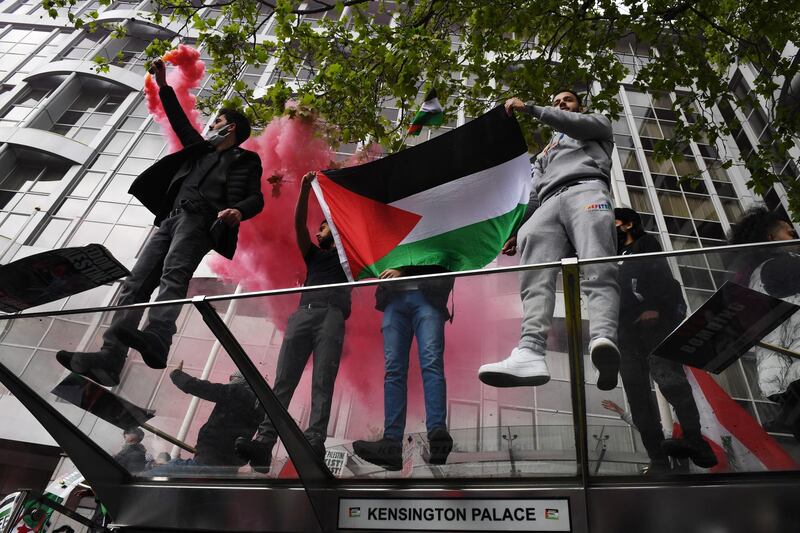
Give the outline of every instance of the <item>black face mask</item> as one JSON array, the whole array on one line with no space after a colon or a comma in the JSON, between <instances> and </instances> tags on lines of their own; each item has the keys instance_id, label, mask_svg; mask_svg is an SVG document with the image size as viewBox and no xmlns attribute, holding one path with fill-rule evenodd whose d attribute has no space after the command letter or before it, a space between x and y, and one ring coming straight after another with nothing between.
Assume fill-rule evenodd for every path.
<instances>
[{"instance_id":1,"label":"black face mask","mask_svg":"<svg viewBox=\"0 0 800 533\"><path fill-rule=\"evenodd\" d=\"M625 246L625 242L627 238L628 232L622 230L620 226L617 226L616 228L618 243L618 249L620 250Z\"/></svg>"}]
</instances>

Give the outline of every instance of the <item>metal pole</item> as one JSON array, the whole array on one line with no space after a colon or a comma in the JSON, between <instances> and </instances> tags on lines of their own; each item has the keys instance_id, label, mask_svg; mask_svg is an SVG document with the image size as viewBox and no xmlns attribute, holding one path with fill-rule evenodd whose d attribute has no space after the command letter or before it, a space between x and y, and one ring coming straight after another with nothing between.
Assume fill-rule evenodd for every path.
<instances>
[{"instance_id":1,"label":"metal pole","mask_svg":"<svg viewBox=\"0 0 800 533\"><path fill-rule=\"evenodd\" d=\"M797 353L782 347L762 342L757 342L756 346L773 351L777 352L795 359L800 359L800 354Z\"/></svg>"},{"instance_id":2,"label":"metal pole","mask_svg":"<svg viewBox=\"0 0 800 533\"><path fill-rule=\"evenodd\" d=\"M565 321L568 344L568 356L570 371L570 382L577 467L581 485L584 490L584 514L589 520L589 512L587 488L590 480L588 442L588 433L586 417L585 382L583 360L582 327L580 304L580 270L577 257L562 259L561 264L565 306Z\"/></svg>"},{"instance_id":3,"label":"metal pole","mask_svg":"<svg viewBox=\"0 0 800 533\"><path fill-rule=\"evenodd\" d=\"M198 407L200 399L194 395L190 401L187 411L177 434L176 438L181 441L184 441L192 423ZM221 345L216 337L199 379L207 380L216 361ZM236 311L238 300L235 299L230 302L223 318L224 324L229 325ZM177 443L171 450L171 457L176 457L179 452ZM233 294L241 294L243 291L242 285L238 284Z\"/></svg>"}]
</instances>

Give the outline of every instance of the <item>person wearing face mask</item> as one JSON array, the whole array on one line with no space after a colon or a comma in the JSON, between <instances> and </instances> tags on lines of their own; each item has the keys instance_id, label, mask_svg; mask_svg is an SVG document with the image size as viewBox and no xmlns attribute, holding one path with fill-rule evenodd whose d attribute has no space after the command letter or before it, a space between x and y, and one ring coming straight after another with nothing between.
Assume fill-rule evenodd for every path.
<instances>
[{"instance_id":1,"label":"person wearing face mask","mask_svg":"<svg viewBox=\"0 0 800 533\"><path fill-rule=\"evenodd\" d=\"M632 420L639 432L650 460L649 473L662 473L670 470L669 455L679 458L689 457L698 467L709 468L718 463L710 445L702 438L699 413L681 363L649 354L684 319L686 308L680 286L673 277L667 261L662 257L637 260L620 261L618 271L620 291L619 324L618 338L621 355L620 372L624 389L630 404ZM614 213L618 239L618 255L627 255L660 252L662 248L653 236L645 232L639 214L631 208L616 208ZM683 438L665 440L656 399L651 387L651 376L658 385L661 392L674 409L684 434Z\"/></svg>"},{"instance_id":2,"label":"person wearing face mask","mask_svg":"<svg viewBox=\"0 0 800 533\"><path fill-rule=\"evenodd\" d=\"M800 255L795 247L772 247L765 249L748 250L737 254L732 270L734 274L734 282L794 304L800 304ZM755 348L759 389L764 398L776 403L779 407L775 423L785 426L800 443L800 360L762 347ZM745 213L733 228L728 240L730 245L761 242L794 240L798 237L795 228L777 214L762 207L754 207ZM762 339L763 343L782 347L800 354L800 313L795 313Z\"/></svg>"},{"instance_id":3,"label":"person wearing face mask","mask_svg":"<svg viewBox=\"0 0 800 533\"><path fill-rule=\"evenodd\" d=\"M304 433L313 450L323 460L325 456L325 447L335 382L342 352L346 321L351 311L351 287L335 287L303 292L297 310L290 316L279 353L273 391L284 407L288 407L308 361L313 351L313 364L309 426ZM321 221L316 235L317 245L312 243L307 226L308 199L315 172L310 172L303 176L295 211L295 235L298 248L307 267L306 286L346 283L348 279L342 267L331 229L326 220ZM253 441L249 436L236 439L236 450L241 458L248 461L255 472L268 473L271 467L272 451L278 436L271 420L265 416Z\"/></svg>"},{"instance_id":4,"label":"person wearing face mask","mask_svg":"<svg viewBox=\"0 0 800 533\"><path fill-rule=\"evenodd\" d=\"M551 106L526 105L516 97L505 102L506 113L519 112L531 115L554 131L551 141L538 155L533 166L532 193L525 219L516 234L504 246L502 252L513 256L519 244L522 264L535 264L561 260L574 250L581 259L616 255L616 245L611 198L609 190L613 135L610 119L598 113L583 113L580 97L574 91L561 91L555 95ZM546 361L547 339L554 311L557 269L524 270L520 275L520 291L523 307L523 316L520 340L506 360L481 366L478 373L480 381L488 385L498 387L542 385L550 380L550 374ZM598 372L597 388L609 391L616 387L619 364L619 353L616 342L619 291L616 278L616 266L613 262L581 266L582 277L581 288L585 294L590 322L590 357Z\"/></svg>"},{"instance_id":5,"label":"person wearing face mask","mask_svg":"<svg viewBox=\"0 0 800 533\"><path fill-rule=\"evenodd\" d=\"M194 271L208 252L214 249L229 258L233 257L239 223L260 213L264 205L260 182L261 162L258 154L238 146L250 136L250 124L246 117L235 110L223 109L214 121L207 138L203 138L193 127L183 111L173 90L167 83L165 63L158 59L151 70L159 87L159 95L170 124L183 146L181 150L163 158L147 169L133 183L129 192L154 214L157 230L143 248L129 276L123 282L116 304L125 305L147 301L157 287L156 301L184 299ZM102 347L97 352L71 352L63 350L57 353L57 360L68 369L106 386L117 385L129 347L139 351L145 364L156 369L164 369L181 306L160 306L149 309L147 327L137 330L143 310L114 313L110 326L104 334ZM221 228L215 235L211 231L212 227Z\"/></svg>"}]
</instances>

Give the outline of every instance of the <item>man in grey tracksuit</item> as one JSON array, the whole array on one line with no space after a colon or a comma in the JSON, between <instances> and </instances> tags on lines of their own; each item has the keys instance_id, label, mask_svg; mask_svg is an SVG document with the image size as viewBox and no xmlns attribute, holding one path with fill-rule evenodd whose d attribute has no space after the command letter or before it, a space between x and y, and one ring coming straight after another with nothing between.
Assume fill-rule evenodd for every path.
<instances>
[{"instance_id":1,"label":"man in grey tracksuit","mask_svg":"<svg viewBox=\"0 0 800 533\"><path fill-rule=\"evenodd\" d=\"M505 105L507 112L519 111L531 115L554 130L553 139L536 158L533 171L533 191L527 219L504 248L503 253L514 255L518 243L522 265L557 261L569 255L574 250L581 259L616 255L616 234L613 208L609 190L613 136L610 120L599 113L583 113L578 95L570 90L556 94L551 107L527 105L517 98L509 99ZM521 293L523 312L521 337L518 345L506 360L481 366L479 379L489 385L500 387L541 385L549 381L550 376L545 359L547 337L554 310L557 269L536 269L521 273ZM620 354L616 345L619 295L615 263L582 266L582 286L587 301L590 323L590 356L599 373L597 387L607 391L616 388Z\"/></svg>"}]
</instances>

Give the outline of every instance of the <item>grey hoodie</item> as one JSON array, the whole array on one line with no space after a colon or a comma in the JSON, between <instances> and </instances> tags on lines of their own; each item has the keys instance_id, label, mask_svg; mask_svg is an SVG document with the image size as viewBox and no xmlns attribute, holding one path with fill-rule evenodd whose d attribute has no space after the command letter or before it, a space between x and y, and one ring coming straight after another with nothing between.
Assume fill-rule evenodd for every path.
<instances>
[{"instance_id":1,"label":"grey hoodie","mask_svg":"<svg viewBox=\"0 0 800 533\"><path fill-rule=\"evenodd\" d=\"M549 147L537 156L533 170L533 190L540 201L563 185L573 181L589 178L598 178L610 185L611 156L614 146L612 127L608 118L598 113L585 114L565 111L552 107L545 107L534 105L526 105L524 111L556 130Z\"/></svg>"}]
</instances>

